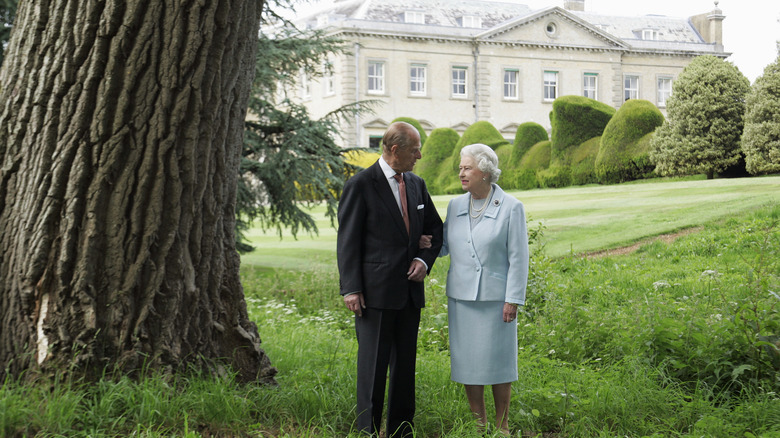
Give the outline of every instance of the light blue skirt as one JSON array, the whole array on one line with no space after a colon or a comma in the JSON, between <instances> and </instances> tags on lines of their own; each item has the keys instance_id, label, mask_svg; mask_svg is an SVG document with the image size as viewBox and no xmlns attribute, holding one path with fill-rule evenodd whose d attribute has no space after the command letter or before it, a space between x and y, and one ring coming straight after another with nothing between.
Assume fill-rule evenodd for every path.
<instances>
[{"instance_id":1,"label":"light blue skirt","mask_svg":"<svg viewBox=\"0 0 780 438\"><path fill-rule=\"evenodd\" d=\"M489 385L518 381L517 358L518 353L517 340L517 320L507 323L503 321L503 310L504 302L465 301L448 298L448 318L451 365L451 380L468 385Z\"/></svg>"}]
</instances>

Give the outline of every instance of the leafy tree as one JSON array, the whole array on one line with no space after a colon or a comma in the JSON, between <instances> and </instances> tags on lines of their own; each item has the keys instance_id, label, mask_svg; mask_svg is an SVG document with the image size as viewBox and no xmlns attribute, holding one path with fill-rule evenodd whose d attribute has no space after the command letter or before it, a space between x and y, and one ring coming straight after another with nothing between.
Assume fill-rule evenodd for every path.
<instances>
[{"instance_id":1,"label":"leafy tree","mask_svg":"<svg viewBox=\"0 0 780 438\"><path fill-rule=\"evenodd\" d=\"M345 180L356 169L345 161L345 150L336 145L339 118L369 110L373 102L366 101L343 107L318 120L312 119L304 106L287 97L274 99L283 90L296 89L296 79L302 70L311 79L320 78L327 69L327 56L343 52L343 41L316 31L301 31L288 24L281 32L273 35L261 34L257 53L256 74L249 103L250 115L246 124L246 132L241 164L237 204L238 247L242 252L253 249L243 237L243 232L256 221L265 229L275 227L280 236L284 228L289 228L294 236L301 230L312 233L318 232L316 223L304 207L314 202L325 202L326 213L333 223L336 213L338 195Z\"/></svg>"},{"instance_id":2,"label":"leafy tree","mask_svg":"<svg viewBox=\"0 0 780 438\"><path fill-rule=\"evenodd\" d=\"M747 170L752 174L780 172L780 56L774 61L765 68L763 75L756 79L746 100L746 106L745 125L742 140L742 148L744 152Z\"/></svg>"},{"instance_id":3,"label":"leafy tree","mask_svg":"<svg viewBox=\"0 0 780 438\"><path fill-rule=\"evenodd\" d=\"M0 322L0 377L66 372L99 378L104 370L130 373L142 370L185 370L190 364L217 372L229 366L240 380L273 382L274 371L261 347L256 325L249 320L240 279L234 232L236 191L248 98L250 94L263 0L229 0L202 3L49 0L21 2L5 61L0 71L0 161Z\"/></svg>"},{"instance_id":4,"label":"leafy tree","mask_svg":"<svg viewBox=\"0 0 780 438\"><path fill-rule=\"evenodd\" d=\"M2 65L5 50L9 39L12 26L15 16L17 4L17 0L0 0L0 65Z\"/></svg>"},{"instance_id":5,"label":"leafy tree","mask_svg":"<svg viewBox=\"0 0 780 438\"><path fill-rule=\"evenodd\" d=\"M740 138L742 134L745 109L745 99L750 87L748 79L731 63L711 55L696 57L681 73L674 84L673 93L668 102L668 116L651 141L650 161L656 165L656 172L662 175L684 175L705 173L709 179L739 162L741 158Z\"/></svg>"}]
</instances>

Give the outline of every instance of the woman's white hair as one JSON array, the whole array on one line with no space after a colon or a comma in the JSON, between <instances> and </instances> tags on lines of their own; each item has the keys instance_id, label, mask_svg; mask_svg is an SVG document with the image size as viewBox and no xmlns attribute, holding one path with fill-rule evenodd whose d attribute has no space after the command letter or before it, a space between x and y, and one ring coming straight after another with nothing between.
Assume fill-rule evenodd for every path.
<instances>
[{"instance_id":1,"label":"woman's white hair","mask_svg":"<svg viewBox=\"0 0 780 438\"><path fill-rule=\"evenodd\" d=\"M463 147L460 153L460 157L471 157L476 161L477 167L480 171L489 175L490 183L495 183L498 181L501 171L498 167L499 160L492 148L484 144L477 143Z\"/></svg>"}]
</instances>

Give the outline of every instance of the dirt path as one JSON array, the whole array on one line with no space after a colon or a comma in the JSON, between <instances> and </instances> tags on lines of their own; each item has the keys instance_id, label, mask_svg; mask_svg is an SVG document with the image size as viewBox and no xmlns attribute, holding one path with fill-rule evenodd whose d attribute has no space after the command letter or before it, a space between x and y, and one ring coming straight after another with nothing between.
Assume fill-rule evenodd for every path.
<instances>
[{"instance_id":1,"label":"dirt path","mask_svg":"<svg viewBox=\"0 0 780 438\"><path fill-rule=\"evenodd\" d=\"M672 233L660 235L652 238L645 239L628 246L585 253L581 255L587 258L596 258L609 256L630 254L637 250L641 245L660 240L667 244L673 242L678 238L684 236L697 232L703 229L703 227L692 227Z\"/></svg>"}]
</instances>

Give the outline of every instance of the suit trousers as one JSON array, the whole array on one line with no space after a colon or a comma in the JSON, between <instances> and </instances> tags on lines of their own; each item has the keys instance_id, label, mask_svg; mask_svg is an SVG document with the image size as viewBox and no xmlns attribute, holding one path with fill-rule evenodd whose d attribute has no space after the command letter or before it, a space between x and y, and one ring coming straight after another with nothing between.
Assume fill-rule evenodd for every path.
<instances>
[{"instance_id":1,"label":"suit trousers","mask_svg":"<svg viewBox=\"0 0 780 438\"><path fill-rule=\"evenodd\" d=\"M409 299L409 304L401 310L367 308L363 310L362 317L355 316L356 331L358 342L357 377L357 427L362 432L377 436L381 425L388 368L389 374L387 436L403 437L411 436L415 409L415 375L417 340L421 312L421 308L415 308Z\"/></svg>"}]
</instances>

